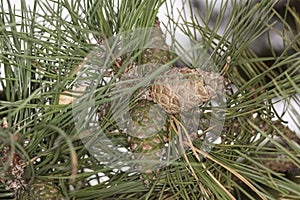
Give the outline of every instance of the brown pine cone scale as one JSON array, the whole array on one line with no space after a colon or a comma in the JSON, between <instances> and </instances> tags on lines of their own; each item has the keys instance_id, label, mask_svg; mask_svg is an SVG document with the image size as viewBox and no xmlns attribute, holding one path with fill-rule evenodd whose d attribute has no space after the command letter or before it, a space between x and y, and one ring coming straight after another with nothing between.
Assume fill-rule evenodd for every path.
<instances>
[{"instance_id":1,"label":"brown pine cone scale","mask_svg":"<svg viewBox=\"0 0 300 200\"><path fill-rule=\"evenodd\" d=\"M211 92L209 88L205 82L204 76L195 69L191 69L186 67L180 68L175 67L168 70L162 74L162 76L156 79L151 89L152 89L151 95L152 95L154 101L162 107L163 107L166 112L170 114L177 114L181 112L186 112L193 108L201 105L206 102L212 97Z\"/></svg>"}]
</instances>

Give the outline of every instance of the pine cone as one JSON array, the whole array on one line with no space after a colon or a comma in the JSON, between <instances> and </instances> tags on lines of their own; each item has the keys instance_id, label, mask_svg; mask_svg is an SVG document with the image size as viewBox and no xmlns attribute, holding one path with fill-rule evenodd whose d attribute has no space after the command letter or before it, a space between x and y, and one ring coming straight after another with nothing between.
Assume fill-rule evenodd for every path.
<instances>
[{"instance_id":1,"label":"pine cone","mask_svg":"<svg viewBox=\"0 0 300 200\"><path fill-rule=\"evenodd\" d=\"M172 68L163 73L161 77L157 78L154 82L151 94L153 98L156 103L163 107L166 112L172 114L176 114L182 112L186 112L192 108L199 106L210 99L211 95L210 91L208 87L205 83L204 78L197 70L185 67L183 68Z\"/></svg>"},{"instance_id":2,"label":"pine cone","mask_svg":"<svg viewBox=\"0 0 300 200\"><path fill-rule=\"evenodd\" d=\"M160 27L160 22L158 18L156 16L156 19L152 29L150 40L148 43L149 47L145 50L143 55L142 56L142 64L149 63L156 63L163 64L167 63L173 59L174 59L174 54L170 52L170 48L166 43L166 37L164 33L162 31Z\"/></svg>"},{"instance_id":3,"label":"pine cone","mask_svg":"<svg viewBox=\"0 0 300 200\"><path fill-rule=\"evenodd\" d=\"M25 184L24 177L24 170L26 166L26 161L22 155L16 149L11 147L10 140L12 140L8 137L2 136L0 143L0 182L6 184L5 190L12 190L15 192L14 193ZM3 118L1 126L2 128L7 129L9 128L9 124L6 118ZM13 138L16 142L18 141L19 137L18 135L14 135ZM12 133L7 133L10 134Z\"/></svg>"},{"instance_id":4,"label":"pine cone","mask_svg":"<svg viewBox=\"0 0 300 200\"><path fill-rule=\"evenodd\" d=\"M33 200L31 199L40 200L62 200L66 199L62 194L58 186L50 182L46 182L41 180L36 180L36 182L30 184L25 188L20 189L18 192L18 199L23 200Z\"/></svg>"},{"instance_id":5,"label":"pine cone","mask_svg":"<svg viewBox=\"0 0 300 200\"><path fill-rule=\"evenodd\" d=\"M161 109L159 106L150 101L144 100L139 100L134 108L131 109L130 114L131 116L127 126L128 141L130 144L130 149L133 154L132 159L138 161L138 162L134 167L136 170L142 173L141 178L144 182L147 187L155 180L160 167L159 161L162 160L165 153L165 143L168 142L168 124L165 113Z\"/></svg>"},{"instance_id":6,"label":"pine cone","mask_svg":"<svg viewBox=\"0 0 300 200\"><path fill-rule=\"evenodd\" d=\"M211 98L213 98L217 96L218 95L223 94L225 89L228 89L225 87L229 87L229 80L224 78L223 76L218 73L205 71L200 69L197 69L198 73L202 75L204 79L205 84L207 87L209 91Z\"/></svg>"}]
</instances>

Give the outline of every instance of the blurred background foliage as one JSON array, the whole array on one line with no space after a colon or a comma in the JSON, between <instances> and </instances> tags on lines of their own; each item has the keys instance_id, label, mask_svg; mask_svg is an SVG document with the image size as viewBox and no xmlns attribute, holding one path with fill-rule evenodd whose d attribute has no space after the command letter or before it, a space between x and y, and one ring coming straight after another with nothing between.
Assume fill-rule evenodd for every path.
<instances>
[{"instance_id":1,"label":"blurred background foliage","mask_svg":"<svg viewBox=\"0 0 300 200\"><path fill-rule=\"evenodd\" d=\"M176 8L176 1L158 0L113 1L109 0L54 0L50 1L34 0L29 7L25 0L18 0L19 10L8 0L1 0L0 21L0 55L1 73L0 118L4 127L3 117L7 119L9 127L0 129L2 163L0 167L0 197L4 199L14 198L14 189L7 189L8 181L16 178L7 175L7 169L3 164L3 158L12 156L16 160L20 154L26 165L22 179L25 185L40 180L49 181L57 186L66 199L244 199L298 199L300 195L299 184L299 172L300 160L299 139L294 132L287 127L283 115L289 112L293 114L292 120L299 132L300 84L300 64L299 53L300 33L299 0L228 1L182 1L183 7ZM146 188L137 173L109 168L94 157L85 147L76 128L71 104L63 105L59 103L59 98L63 91L72 92L72 84L76 77L79 65L84 59L101 41L125 31L152 26L157 15L161 15L164 10L161 27L171 39L170 46L176 46L179 55L188 51L183 45L181 40L175 37L175 33L179 31L193 44L201 44L220 72L226 62L226 57L231 55L231 65L225 76L231 83L226 99L225 121L221 136L221 142L215 145L208 154L200 151L201 139L193 141L193 145L205 159L199 160L191 149L187 150L185 158L178 158L177 162L162 169L157 182L150 188ZM105 94L100 92L95 99L95 104L99 107L104 104ZM284 103L283 113L275 110L274 106L279 101ZM126 147L126 141L121 136L118 141Z\"/></svg>"}]
</instances>

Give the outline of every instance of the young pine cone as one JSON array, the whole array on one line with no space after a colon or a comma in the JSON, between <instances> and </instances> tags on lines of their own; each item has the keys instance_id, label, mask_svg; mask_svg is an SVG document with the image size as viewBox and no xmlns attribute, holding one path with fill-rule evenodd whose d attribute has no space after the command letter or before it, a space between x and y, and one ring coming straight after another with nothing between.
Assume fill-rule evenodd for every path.
<instances>
[{"instance_id":1,"label":"young pine cone","mask_svg":"<svg viewBox=\"0 0 300 200\"><path fill-rule=\"evenodd\" d=\"M168 141L169 132L168 131L170 125L167 119L165 114L160 107L155 104L151 101L143 100L139 100L136 105L130 111L130 119L127 124L127 132L128 136L127 139L130 144L130 149L133 154L131 158L133 160L138 161L134 167L137 171L141 173L140 177L143 181L146 187L149 187L156 178L160 170L160 161L162 161L166 150L165 145Z\"/></svg>"}]
</instances>

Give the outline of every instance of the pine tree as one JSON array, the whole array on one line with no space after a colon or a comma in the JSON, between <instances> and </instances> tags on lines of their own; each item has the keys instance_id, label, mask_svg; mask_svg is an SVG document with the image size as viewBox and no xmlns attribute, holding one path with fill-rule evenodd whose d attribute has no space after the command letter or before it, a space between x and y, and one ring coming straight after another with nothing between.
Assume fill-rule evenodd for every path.
<instances>
[{"instance_id":1,"label":"pine tree","mask_svg":"<svg viewBox=\"0 0 300 200\"><path fill-rule=\"evenodd\" d=\"M0 125L0 198L5 199L182 199L297 199L300 195L299 189L300 143L298 133L288 127L282 116L288 112L293 113L292 122L299 124L299 105L300 78L299 41L300 23L299 12L290 1L286 1L283 15L275 10L280 1L222 1L219 12L214 13L218 1L206 1L205 9L193 9L193 1L186 1L182 9L177 10L173 1L163 0L145 0L125 1L93 0L71 1L66 0L46 1L34 0L30 8L24 0L19 0L20 10L16 10L10 1L1 0L0 21L0 62L1 66ZM274 52L269 56L258 55L250 45L263 34L269 35L275 33L284 45L284 50L279 54ZM287 101L282 114L274 108L278 101ZM175 36L179 31L189 42L191 47L186 47L181 39ZM166 20L156 17L166 11ZM282 30L275 29L278 22L283 24ZM273 45L269 39L266 43L272 51ZM183 85L191 85L188 89L178 87ZM145 162L158 159L158 163ZM178 84L184 80L187 84Z\"/></svg>"}]
</instances>

